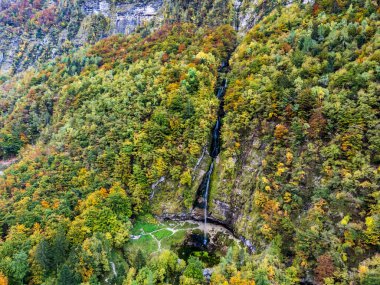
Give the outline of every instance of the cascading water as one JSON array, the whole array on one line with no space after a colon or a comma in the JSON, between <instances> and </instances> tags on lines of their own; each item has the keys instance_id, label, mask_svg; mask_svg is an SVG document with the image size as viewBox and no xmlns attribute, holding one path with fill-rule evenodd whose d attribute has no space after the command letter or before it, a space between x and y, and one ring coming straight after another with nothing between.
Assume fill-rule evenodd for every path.
<instances>
[{"instance_id":1,"label":"cascading water","mask_svg":"<svg viewBox=\"0 0 380 285\"><path fill-rule=\"evenodd\" d=\"M198 191L203 199L203 203L196 205L199 207L203 207L204 211L204 237L203 244L207 246L207 228L208 206L208 199L210 186L210 182L214 167L215 159L220 152L220 139L221 121L224 114L223 103L223 99L226 89L227 85L227 81L225 78L217 89L216 94L217 97L220 101L217 120L214 127L212 131L212 135L210 153L212 160L211 164L201 183L200 187ZM222 64L219 70L222 73L224 69L228 67L228 63L222 63Z\"/></svg>"},{"instance_id":2,"label":"cascading water","mask_svg":"<svg viewBox=\"0 0 380 285\"><path fill-rule=\"evenodd\" d=\"M214 160L213 160L208 171L206 175L206 184L204 198L205 203L204 208L204 237L203 244L206 245L207 243L207 220L208 212L207 214L208 208L208 197L210 185L210 181L214 166Z\"/></svg>"},{"instance_id":3,"label":"cascading water","mask_svg":"<svg viewBox=\"0 0 380 285\"><path fill-rule=\"evenodd\" d=\"M112 270L114 276L117 277L117 273L115 263L114 262L110 262Z\"/></svg>"},{"instance_id":4,"label":"cascading water","mask_svg":"<svg viewBox=\"0 0 380 285\"><path fill-rule=\"evenodd\" d=\"M218 117L217 121L213 129L212 133L211 152L211 157L214 158L219 154L220 150L220 144L219 140L220 132L220 117Z\"/></svg>"},{"instance_id":5,"label":"cascading water","mask_svg":"<svg viewBox=\"0 0 380 285\"><path fill-rule=\"evenodd\" d=\"M218 88L216 96L220 100L220 104L218 112L218 116L217 121L213 129L212 133L211 150L210 155L212 158L216 158L220 152L220 140L221 120L223 115L224 115L223 103L223 99L226 89L227 85L227 81L225 78L222 82L221 86ZM222 68L226 67L225 63L224 65L223 63Z\"/></svg>"}]
</instances>

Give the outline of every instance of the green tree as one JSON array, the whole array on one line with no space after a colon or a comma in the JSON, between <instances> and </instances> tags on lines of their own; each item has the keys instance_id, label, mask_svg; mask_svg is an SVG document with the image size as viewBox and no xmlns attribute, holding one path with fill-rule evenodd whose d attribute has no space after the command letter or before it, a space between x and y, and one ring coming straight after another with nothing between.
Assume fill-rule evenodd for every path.
<instances>
[{"instance_id":1,"label":"green tree","mask_svg":"<svg viewBox=\"0 0 380 285\"><path fill-rule=\"evenodd\" d=\"M202 263L197 257L191 256L188 261L188 263L183 273L183 276L192 279L193 284L198 284L203 283L204 279L203 272L203 265ZM183 285L184 283L189 284L189 282L186 282L182 281Z\"/></svg>"},{"instance_id":2,"label":"green tree","mask_svg":"<svg viewBox=\"0 0 380 285\"><path fill-rule=\"evenodd\" d=\"M80 275L68 265L64 264L61 268L58 273L57 280L57 285L66 285L79 284L81 281Z\"/></svg>"},{"instance_id":3,"label":"green tree","mask_svg":"<svg viewBox=\"0 0 380 285\"><path fill-rule=\"evenodd\" d=\"M145 266L146 264L146 259L141 249L138 249L138 250L134 259L134 260L133 264L136 269L139 270Z\"/></svg>"},{"instance_id":4,"label":"green tree","mask_svg":"<svg viewBox=\"0 0 380 285\"><path fill-rule=\"evenodd\" d=\"M19 252L14 254L12 260L10 264L11 275L12 279L16 281L16 284L24 284L24 278L29 272L28 255L25 251L21 251Z\"/></svg>"}]
</instances>

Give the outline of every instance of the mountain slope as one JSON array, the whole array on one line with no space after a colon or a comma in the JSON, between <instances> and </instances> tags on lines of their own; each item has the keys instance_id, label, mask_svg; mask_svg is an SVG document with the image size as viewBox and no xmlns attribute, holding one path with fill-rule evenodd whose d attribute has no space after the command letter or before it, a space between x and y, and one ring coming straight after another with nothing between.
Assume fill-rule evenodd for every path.
<instances>
[{"instance_id":1,"label":"mountain slope","mask_svg":"<svg viewBox=\"0 0 380 285\"><path fill-rule=\"evenodd\" d=\"M17 73L66 53L73 52L83 45L92 44L105 37L116 34L128 34L138 31L146 35L165 24L171 24L181 22L190 22L198 26L216 26L228 24L240 29L241 32L246 32L255 23L278 5L284 5L289 1L241 1L227 0L187 1L155 0L141 1L119 0L35 0L31 1L21 0L12 1L2 0L0 4L0 77Z\"/></svg>"},{"instance_id":2,"label":"mountain slope","mask_svg":"<svg viewBox=\"0 0 380 285\"><path fill-rule=\"evenodd\" d=\"M231 70L225 101L226 116L223 122L222 133L223 144L222 153L213 179L211 212L213 217L233 226L238 232L250 240L259 248L265 248L268 242L277 237L283 241L281 249L288 262L297 270L310 271L318 265L320 259L327 256L333 260L336 280L345 279L344 272L366 257L370 257L379 245L379 142L379 76L378 27L379 21L375 6L367 2L366 6L346 6L335 12L334 6L315 5L302 10L296 5L274 12L253 28L243 40L230 60Z\"/></svg>"},{"instance_id":3,"label":"mountain slope","mask_svg":"<svg viewBox=\"0 0 380 285\"><path fill-rule=\"evenodd\" d=\"M160 1L139 1L134 3L130 1L90 0L61 0L47 1L43 0L29 1L2 1L0 8L0 36L1 40L0 49L0 69L5 73L15 73L62 54L88 43L94 43L105 36L118 33L130 33L140 26L146 25L149 21L153 26L163 19L159 11L164 3Z\"/></svg>"},{"instance_id":4,"label":"mountain slope","mask_svg":"<svg viewBox=\"0 0 380 285\"><path fill-rule=\"evenodd\" d=\"M22 80L5 83L3 91L22 92L21 98L16 102L12 112L3 116L5 126L2 130L2 156L11 155L20 138L25 143L36 141L35 146L30 146L22 151L22 159L8 170L5 176L0 177L2 236L7 239L1 244L0 255L5 258L0 267L12 283L28 282L39 283L49 271L49 265L39 266L40 241L45 239L49 241L63 232L67 232L66 242L70 245L64 253L73 252L95 233L112 235L111 247L121 247L129 239L129 216L149 211L149 198L152 184L164 176L170 185L180 185L168 189L173 203L177 203L179 210L192 205L195 193L190 191L197 182L191 179L191 170L201 153L217 111L217 100L213 95L217 68L232 50L235 33L231 27L226 26L198 31L191 23L164 27L146 38L136 35L128 37L116 36L104 40L90 48L69 56L57 59L36 73L26 73ZM21 253L26 257L29 252L34 261L20 276L6 259ZM122 198L125 206L111 201L98 204L90 201L108 197L117 200ZM96 222L94 211L98 211L104 217ZM61 258L60 264L70 261ZM20 234L24 236L20 239L15 237Z\"/></svg>"},{"instance_id":5,"label":"mountain slope","mask_svg":"<svg viewBox=\"0 0 380 285\"><path fill-rule=\"evenodd\" d=\"M0 174L0 284L207 284L377 284L379 280L379 146L379 12L377 4L370 1L317 1L313 4L259 1L165 1L156 22L127 36L115 35L74 50L27 71L0 78L0 156L2 160L17 158L17 162ZM178 236L177 228L170 223L163 231L152 216L190 219L203 177L212 161L207 153L211 143L211 135L218 115L222 116L221 134L222 142L221 153L216 157L208 199L208 219L229 228L243 243L232 247L223 237L217 258L203 245L194 249L190 258L179 257L187 250L174 244L160 251L167 235L182 241L186 235ZM121 5L149 5L150 1L131 3L127 1L95 1L73 2L57 1L62 5L80 5L66 10L71 13L77 8ZM227 90L221 104L215 95L222 82L227 82ZM240 39L235 29L240 26L240 35L254 23L253 28ZM156 252L151 249L148 237L160 245ZM18 20L13 23L26 28L32 23ZM37 54L35 60L45 60ZM141 243L137 251L134 242ZM191 236L186 236L193 247Z\"/></svg>"}]
</instances>

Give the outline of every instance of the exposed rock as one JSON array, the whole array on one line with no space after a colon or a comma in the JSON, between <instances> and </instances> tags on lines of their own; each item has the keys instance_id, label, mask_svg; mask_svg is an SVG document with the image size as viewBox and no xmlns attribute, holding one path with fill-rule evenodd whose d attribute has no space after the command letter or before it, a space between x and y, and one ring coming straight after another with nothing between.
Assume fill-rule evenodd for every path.
<instances>
[{"instance_id":1,"label":"exposed rock","mask_svg":"<svg viewBox=\"0 0 380 285\"><path fill-rule=\"evenodd\" d=\"M206 147L204 147L202 153L193 169L193 172L196 172L198 168L202 162L204 158L207 151ZM192 180L194 180L196 177L197 176L193 176ZM204 174L203 172L202 177Z\"/></svg>"},{"instance_id":2,"label":"exposed rock","mask_svg":"<svg viewBox=\"0 0 380 285\"><path fill-rule=\"evenodd\" d=\"M204 209L203 209L196 207L191 211L191 216L194 220L203 221L204 219Z\"/></svg>"},{"instance_id":3,"label":"exposed rock","mask_svg":"<svg viewBox=\"0 0 380 285\"><path fill-rule=\"evenodd\" d=\"M55 17L60 14L60 21L50 26L29 28L23 26L15 27L10 24L0 25L0 53L3 57L0 61L0 72L15 73L26 69L31 66L35 66L37 62L44 62L73 48L77 48L88 42L93 43L102 38L114 34L128 34L143 26L150 30L166 22L189 21L199 25L206 25L215 26L228 23L235 26L240 34L244 34L260 19L276 7L275 1L264 1L230 0L232 5L227 5L225 10L220 10L216 1L214 6L208 7L206 18L198 17L188 17L187 9L201 9L202 5L194 7L190 1L183 7L174 1L153 0L133 1L93 0L71 1L63 1L53 0L46 3L42 10L55 5ZM0 18L2 17L1 13L5 12L13 1L5 0L0 0ZM96 16L104 18L108 25L98 25L98 20ZM99 29L95 34L93 29ZM284 4L291 3L286 0ZM304 0L305 3L311 0Z\"/></svg>"},{"instance_id":4,"label":"exposed rock","mask_svg":"<svg viewBox=\"0 0 380 285\"><path fill-rule=\"evenodd\" d=\"M249 249L250 253L254 253L256 251L256 247L253 245L251 241L243 237L240 237L241 242L243 243L245 247Z\"/></svg>"},{"instance_id":5,"label":"exposed rock","mask_svg":"<svg viewBox=\"0 0 380 285\"><path fill-rule=\"evenodd\" d=\"M152 2L146 5L142 4L126 4L116 7L117 12L115 17L113 17L113 22L112 26L113 28L112 33L117 33L128 34L132 32L139 26L147 23L154 19L157 20L161 19L161 16L159 16L160 9L163 3L162 1L150 1Z\"/></svg>"},{"instance_id":6,"label":"exposed rock","mask_svg":"<svg viewBox=\"0 0 380 285\"><path fill-rule=\"evenodd\" d=\"M34 66L36 62L43 62L67 51L64 43L70 43L69 48L74 47L78 47L88 42L93 42L112 34L128 34L132 32L137 28L150 22L154 22L153 26L162 22L163 17L161 11L163 4L163 0L139 1L131 1L127 3L119 1L103 0L84 0L78 5L77 1L67 4L52 0L51 4L57 7L57 14L64 14L67 8L70 12L68 19L54 25L43 32L19 28L15 28L11 26L0 27L0 72L13 73L21 71L31 66ZM103 26L97 26L98 23L92 23L92 19L98 20L95 16L102 16L108 24L108 29ZM0 0L0 11L7 9L9 1ZM101 30L95 33L91 30L94 26ZM90 41L89 36L95 37Z\"/></svg>"},{"instance_id":7,"label":"exposed rock","mask_svg":"<svg viewBox=\"0 0 380 285\"><path fill-rule=\"evenodd\" d=\"M159 180L152 184L151 189L153 190L161 183L165 181L165 176L162 176Z\"/></svg>"},{"instance_id":8,"label":"exposed rock","mask_svg":"<svg viewBox=\"0 0 380 285\"><path fill-rule=\"evenodd\" d=\"M106 1L93 0L89 0L84 2L81 8L85 15L101 14L109 18L111 29L110 33L113 34L117 33L128 34L134 31L137 27L154 19L160 15L160 10L163 4L163 0L144 1L129 3L116 2L114 5Z\"/></svg>"},{"instance_id":9,"label":"exposed rock","mask_svg":"<svg viewBox=\"0 0 380 285\"><path fill-rule=\"evenodd\" d=\"M214 270L213 268L206 268L204 269L203 270L203 275L207 282L210 282L212 274L213 274Z\"/></svg>"},{"instance_id":10,"label":"exposed rock","mask_svg":"<svg viewBox=\"0 0 380 285\"><path fill-rule=\"evenodd\" d=\"M152 192L150 196L150 199L153 199L155 194L155 191L158 185L163 182L165 181L165 176L162 176L159 180L152 184L151 188L152 190Z\"/></svg>"},{"instance_id":11,"label":"exposed rock","mask_svg":"<svg viewBox=\"0 0 380 285\"><path fill-rule=\"evenodd\" d=\"M160 220L165 220L182 221L191 219L191 217L190 213L174 213L176 214L170 213L164 213L157 217Z\"/></svg>"},{"instance_id":12,"label":"exposed rock","mask_svg":"<svg viewBox=\"0 0 380 285\"><path fill-rule=\"evenodd\" d=\"M12 158L4 160L0 160L0 169L3 170L7 168L11 165L17 162L17 158L15 157L13 158Z\"/></svg>"},{"instance_id":13,"label":"exposed rock","mask_svg":"<svg viewBox=\"0 0 380 285\"><path fill-rule=\"evenodd\" d=\"M225 221L229 220L232 216L231 207L228 203L218 200L214 200L213 203L213 207L212 209L213 211L214 212L210 213L212 217L216 219L221 221Z\"/></svg>"}]
</instances>

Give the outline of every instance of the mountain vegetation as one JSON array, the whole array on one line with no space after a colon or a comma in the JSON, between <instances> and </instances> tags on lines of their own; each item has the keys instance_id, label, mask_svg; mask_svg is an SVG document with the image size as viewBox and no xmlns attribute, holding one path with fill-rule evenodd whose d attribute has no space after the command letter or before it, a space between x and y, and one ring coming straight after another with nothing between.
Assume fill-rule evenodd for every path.
<instances>
[{"instance_id":1,"label":"mountain vegetation","mask_svg":"<svg viewBox=\"0 0 380 285\"><path fill-rule=\"evenodd\" d=\"M292 265L287 269L295 272L313 272L321 284L326 277L331 282L349 283L348 269L355 267L365 258L370 258L379 245L379 136L379 97L378 19L375 6L368 2L359 7L349 1L340 6L318 3L311 7L303 9L296 5L274 12L254 27L242 41L230 60L231 70L224 108L226 113L222 130L223 148L212 191L215 202L223 202L234 206L231 211L239 211L235 226L242 235L249 234L253 241L264 250L271 241L279 238L283 261ZM218 213L218 204L209 210Z\"/></svg>"},{"instance_id":2,"label":"mountain vegetation","mask_svg":"<svg viewBox=\"0 0 380 285\"><path fill-rule=\"evenodd\" d=\"M374 285L380 283L380 219L379 22L379 7L376 1L350 1L318 0L311 3L274 1L165 1L156 19L137 28L128 35L111 35L111 22L100 13L94 16L91 32L80 30L87 38L53 55L28 51L35 58L24 64L15 59L12 71L0 76L0 161L11 165L0 174L0 284L184 284L262 285L279 284L353 284ZM55 30L77 29L85 17L80 1L35 1L0 2L0 39L28 38L36 34L52 37ZM209 220L219 224L241 241L228 242L218 233L210 246L202 245L186 255L184 244L200 233L184 224L174 226L157 221L164 219L205 219L194 214L193 209L203 177L210 165L211 134L218 116L221 116L221 152L215 159L208 202ZM227 85L223 99L216 96L221 84ZM134 5L136 1L111 1L113 5ZM138 1L142 6L152 1ZM20 59L27 54L20 50Z\"/></svg>"}]
</instances>

